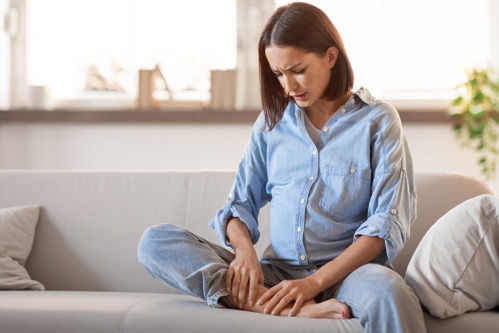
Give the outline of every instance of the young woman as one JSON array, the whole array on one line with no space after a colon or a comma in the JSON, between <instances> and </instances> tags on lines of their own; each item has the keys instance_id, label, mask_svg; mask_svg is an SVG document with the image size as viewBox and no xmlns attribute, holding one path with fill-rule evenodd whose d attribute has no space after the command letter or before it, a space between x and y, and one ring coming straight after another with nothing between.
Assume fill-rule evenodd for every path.
<instances>
[{"instance_id":1,"label":"young woman","mask_svg":"<svg viewBox=\"0 0 499 333\"><path fill-rule=\"evenodd\" d=\"M261 92L264 111L255 123L245 155L239 166L235 182L225 205L210 222L222 243L233 248L234 253L209 242L183 229L167 224L152 227L145 232L139 246L139 260L151 275L182 291L204 299L212 306L223 306L277 315L329 318L344 318L357 317L366 331L383 332L425 332L421 308L418 299L400 276L390 268L390 262L401 250L409 234L409 227L415 217L416 197L411 157L396 110L388 104L375 99L363 88L353 93L353 73L341 38L331 21L320 9L305 3L293 3L277 9L265 26L259 42L259 52ZM257 217L260 207L271 202L271 243L259 261L253 246L259 237Z\"/></svg>"}]
</instances>

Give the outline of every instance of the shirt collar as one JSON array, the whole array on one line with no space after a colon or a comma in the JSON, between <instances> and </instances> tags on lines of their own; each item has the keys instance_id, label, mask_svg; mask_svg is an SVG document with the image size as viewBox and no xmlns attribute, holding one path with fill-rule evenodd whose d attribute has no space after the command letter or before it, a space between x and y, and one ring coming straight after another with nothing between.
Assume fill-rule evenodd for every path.
<instances>
[{"instance_id":1,"label":"shirt collar","mask_svg":"<svg viewBox=\"0 0 499 333\"><path fill-rule=\"evenodd\" d=\"M373 109L376 104L376 100L366 88L362 87L360 87L355 93L354 91L354 95L358 96L363 102L367 104Z\"/></svg>"},{"instance_id":2,"label":"shirt collar","mask_svg":"<svg viewBox=\"0 0 499 333\"><path fill-rule=\"evenodd\" d=\"M376 104L376 100L366 88L362 87L361 87L352 94L358 96L360 100L367 104L372 108L374 108ZM300 112L304 115L306 114L304 110L296 104L293 102L290 103L295 107L295 112L297 115L299 111Z\"/></svg>"}]
</instances>

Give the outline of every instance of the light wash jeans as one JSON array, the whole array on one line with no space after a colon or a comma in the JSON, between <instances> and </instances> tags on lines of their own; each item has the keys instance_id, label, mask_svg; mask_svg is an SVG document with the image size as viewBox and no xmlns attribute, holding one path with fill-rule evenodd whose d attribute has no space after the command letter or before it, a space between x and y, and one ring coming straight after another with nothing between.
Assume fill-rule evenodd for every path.
<instances>
[{"instance_id":1,"label":"light wash jeans","mask_svg":"<svg viewBox=\"0 0 499 333\"><path fill-rule=\"evenodd\" d=\"M167 224L161 224L150 228L145 231L138 248L139 261L149 274L176 289L204 300L212 307L231 306L225 298L229 293L226 288L225 277L229 264L234 258L234 254L223 247L207 241L182 228ZM413 332L422 333L426 332L421 306L415 294L399 274L387 267L377 264L367 264L354 271L339 284L320 293L314 300L320 302L334 297L349 306L352 311L352 316L358 318L365 332ZM304 278L315 272L316 268L303 269L299 267L291 267L262 263L266 287L271 287L283 280Z\"/></svg>"}]
</instances>

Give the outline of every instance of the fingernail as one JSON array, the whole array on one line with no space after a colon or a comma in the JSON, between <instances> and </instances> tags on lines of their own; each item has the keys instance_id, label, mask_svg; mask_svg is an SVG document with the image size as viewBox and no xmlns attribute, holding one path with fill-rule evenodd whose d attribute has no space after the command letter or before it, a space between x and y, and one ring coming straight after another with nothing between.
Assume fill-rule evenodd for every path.
<instances>
[{"instance_id":1,"label":"fingernail","mask_svg":"<svg viewBox=\"0 0 499 333\"><path fill-rule=\"evenodd\" d=\"M342 317L345 318L345 314L342 310Z\"/></svg>"}]
</instances>

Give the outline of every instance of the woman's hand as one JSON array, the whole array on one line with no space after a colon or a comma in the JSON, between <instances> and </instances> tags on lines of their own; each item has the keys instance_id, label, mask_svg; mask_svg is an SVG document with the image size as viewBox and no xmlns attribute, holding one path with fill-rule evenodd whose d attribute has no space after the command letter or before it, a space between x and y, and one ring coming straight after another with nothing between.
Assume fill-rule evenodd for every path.
<instances>
[{"instance_id":1,"label":"woman's hand","mask_svg":"<svg viewBox=\"0 0 499 333\"><path fill-rule=\"evenodd\" d=\"M267 291L259 298L258 303L260 305L266 304L264 309L264 313L273 315L277 315L289 304L294 301L294 304L288 316L294 316L298 313L304 302L312 299L319 294L321 290L319 284L310 276L306 278L295 280L286 280L281 282Z\"/></svg>"},{"instance_id":2,"label":"woman's hand","mask_svg":"<svg viewBox=\"0 0 499 333\"><path fill-rule=\"evenodd\" d=\"M226 277L226 285L228 290L230 290L234 301L238 304L239 308L243 308L245 304L246 296L250 307L254 305L258 287L258 284L263 284L264 280L263 272L255 251L253 247L245 249L239 249L236 251L236 256L229 266Z\"/></svg>"},{"instance_id":3,"label":"woman's hand","mask_svg":"<svg viewBox=\"0 0 499 333\"><path fill-rule=\"evenodd\" d=\"M227 228L227 233L235 254L235 258L229 266L226 277L226 287L231 293L233 299L231 303L237 303L239 308L243 308L245 304L246 296L250 307L255 304L258 284L264 284L264 278L262 268L250 238L249 232L245 224L237 218L232 218L228 221Z\"/></svg>"}]
</instances>

